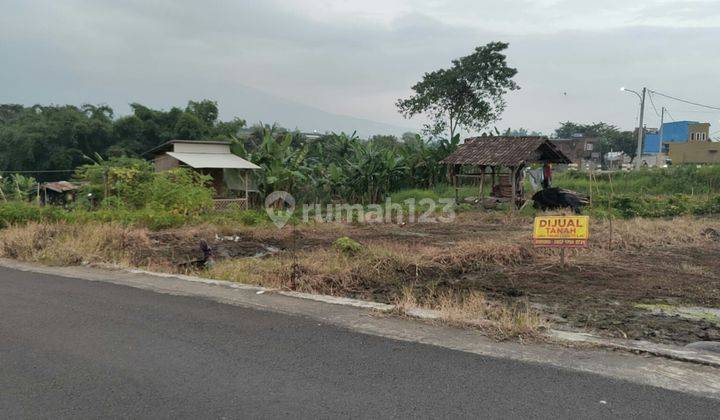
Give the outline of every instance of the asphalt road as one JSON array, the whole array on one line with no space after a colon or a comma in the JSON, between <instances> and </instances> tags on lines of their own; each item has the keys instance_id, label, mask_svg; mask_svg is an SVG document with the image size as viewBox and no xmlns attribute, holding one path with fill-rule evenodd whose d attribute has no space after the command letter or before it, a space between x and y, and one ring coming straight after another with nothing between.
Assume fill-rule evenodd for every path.
<instances>
[{"instance_id":1,"label":"asphalt road","mask_svg":"<svg viewBox=\"0 0 720 420\"><path fill-rule=\"evenodd\" d=\"M557 368L486 357L424 345L359 334L304 318L226 305L199 298L172 296L118 285L37 274L0 268L0 418L116 417L171 418L263 417L308 418L353 417L474 417L568 417L718 418L719 401Z\"/></svg>"}]
</instances>

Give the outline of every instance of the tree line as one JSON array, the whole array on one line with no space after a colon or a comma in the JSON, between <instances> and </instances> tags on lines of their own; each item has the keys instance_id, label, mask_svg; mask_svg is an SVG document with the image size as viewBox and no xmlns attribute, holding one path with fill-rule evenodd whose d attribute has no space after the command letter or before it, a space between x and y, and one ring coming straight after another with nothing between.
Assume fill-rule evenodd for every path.
<instances>
[{"instance_id":1,"label":"tree line","mask_svg":"<svg viewBox=\"0 0 720 420\"><path fill-rule=\"evenodd\" d=\"M143 153L171 139L227 140L232 142L232 150L264 168L257 180L261 191L286 190L302 195L309 200L324 201L342 198L364 202L378 202L387 193L407 188L430 188L445 182L445 167L439 162L460 145L459 133L449 139L441 137L424 137L410 132L402 136L378 135L365 139L352 134L334 133L312 136L280 127L260 124L250 127L239 117L226 122L218 119L218 105L211 100L189 101L185 108L173 107L169 111L159 110L135 103L131 105L132 114L115 119L113 110L107 106L83 105L42 106L0 105L0 170L6 172L65 170L69 172L41 172L29 173L12 180L6 175L6 190L19 196L35 181L70 179L78 167L97 164L95 156L103 158L102 165L126 165L130 158L141 159ZM632 132L623 132L610 125L602 123L586 125L565 121L555 132L556 137L571 137L577 133L601 138L602 149L624 150L633 156L634 144ZM527 129L509 130L505 134L527 135Z\"/></svg>"},{"instance_id":2,"label":"tree line","mask_svg":"<svg viewBox=\"0 0 720 420\"><path fill-rule=\"evenodd\" d=\"M142 153L171 139L228 139L245 126L245 121L237 118L230 121L219 121L218 116L218 105L209 100L189 101L185 108L174 107L167 111L154 109L137 103L130 104L132 114L115 118L113 109L106 105L36 105L28 107L16 104L0 104L0 171L7 172L38 171L31 175L41 180L51 180L62 179L62 175L42 171L72 170L88 162L88 157L97 154L107 157L131 156L140 157Z\"/></svg>"},{"instance_id":3,"label":"tree line","mask_svg":"<svg viewBox=\"0 0 720 420\"><path fill-rule=\"evenodd\" d=\"M171 139L206 140L230 140L235 153L261 166L257 181L261 193L285 189L308 200L323 201L341 199L367 203L380 201L387 193L406 188L431 188L445 181L445 168L440 162L457 148L460 142L460 130L479 133L491 127L500 117L506 105L504 95L520 88L513 80L518 70L508 66L505 54L508 43L492 42L476 48L471 54L451 61L451 67L423 74L421 81L412 86L412 95L396 102L397 110L409 119L423 114L429 122L424 129L425 138L410 132L400 137L380 135L365 139L346 133L309 136L277 126L257 125L248 128L244 119L220 120L218 104L212 100L189 101L184 108L174 107L165 112L134 102L129 115L116 118L112 109L105 105L24 106L15 104L0 105L0 172L30 172L30 176L16 175L4 189L22 195L22 185L31 185L36 181L68 179L76 169L90 165L116 167L128 164L137 166L144 153ZM557 137L571 137L577 133L601 138L599 151L621 150L633 156L632 135L606 123L584 124L564 122L556 132ZM506 130L505 135L528 135L528 129ZM489 135L502 135L495 128ZM75 176L83 176L83 168Z\"/></svg>"}]
</instances>

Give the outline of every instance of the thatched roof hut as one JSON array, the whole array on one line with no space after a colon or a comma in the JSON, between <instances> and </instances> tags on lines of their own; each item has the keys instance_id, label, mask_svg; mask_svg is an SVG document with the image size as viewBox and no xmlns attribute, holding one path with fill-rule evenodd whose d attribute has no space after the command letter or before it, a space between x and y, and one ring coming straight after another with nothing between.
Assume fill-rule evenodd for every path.
<instances>
[{"instance_id":1,"label":"thatched roof hut","mask_svg":"<svg viewBox=\"0 0 720 420\"><path fill-rule=\"evenodd\" d=\"M480 197L484 197L484 180L489 167L492 178L492 194L499 199L522 200L522 168L533 163L544 163L567 164L572 162L563 152L546 137L537 136L527 137L506 137L485 136L466 139L460 147L441 162L448 165L449 174L456 188L456 197L459 186L459 177L471 177L480 178ZM463 166L470 166L480 169L477 173L463 171ZM500 183L496 184L496 175Z\"/></svg>"}]
</instances>

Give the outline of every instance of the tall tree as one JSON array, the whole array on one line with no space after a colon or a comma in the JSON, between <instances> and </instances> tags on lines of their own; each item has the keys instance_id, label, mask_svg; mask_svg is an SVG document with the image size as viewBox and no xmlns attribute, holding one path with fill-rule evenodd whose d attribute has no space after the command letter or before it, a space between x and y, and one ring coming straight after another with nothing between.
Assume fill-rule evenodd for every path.
<instances>
[{"instance_id":1,"label":"tall tree","mask_svg":"<svg viewBox=\"0 0 720 420\"><path fill-rule=\"evenodd\" d=\"M424 75L422 80L412 87L414 94L408 98L400 99L395 103L399 110L407 119L423 113L431 122L425 126L426 133L436 136L447 130L449 134L449 138L453 138L459 127L469 130L482 130L499 118L506 106L504 96L507 92L520 88L512 79L517 74L517 70L508 66L503 52L509 44L501 42L493 42L476 48L472 54L452 61L452 66L447 69L441 69Z\"/></svg>"}]
</instances>

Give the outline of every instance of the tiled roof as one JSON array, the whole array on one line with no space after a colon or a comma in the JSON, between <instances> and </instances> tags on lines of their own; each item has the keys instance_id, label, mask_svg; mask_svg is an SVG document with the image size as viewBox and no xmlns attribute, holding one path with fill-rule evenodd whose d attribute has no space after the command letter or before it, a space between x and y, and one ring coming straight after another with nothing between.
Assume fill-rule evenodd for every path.
<instances>
[{"instance_id":1,"label":"tiled roof","mask_svg":"<svg viewBox=\"0 0 720 420\"><path fill-rule=\"evenodd\" d=\"M516 166L521 164L537 162L564 163L571 163L570 159L545 137L502 137L489 136L483 137L468 138L458 149L441 162L451 164L502 166Z\"/></svg>"}]
</instances>

